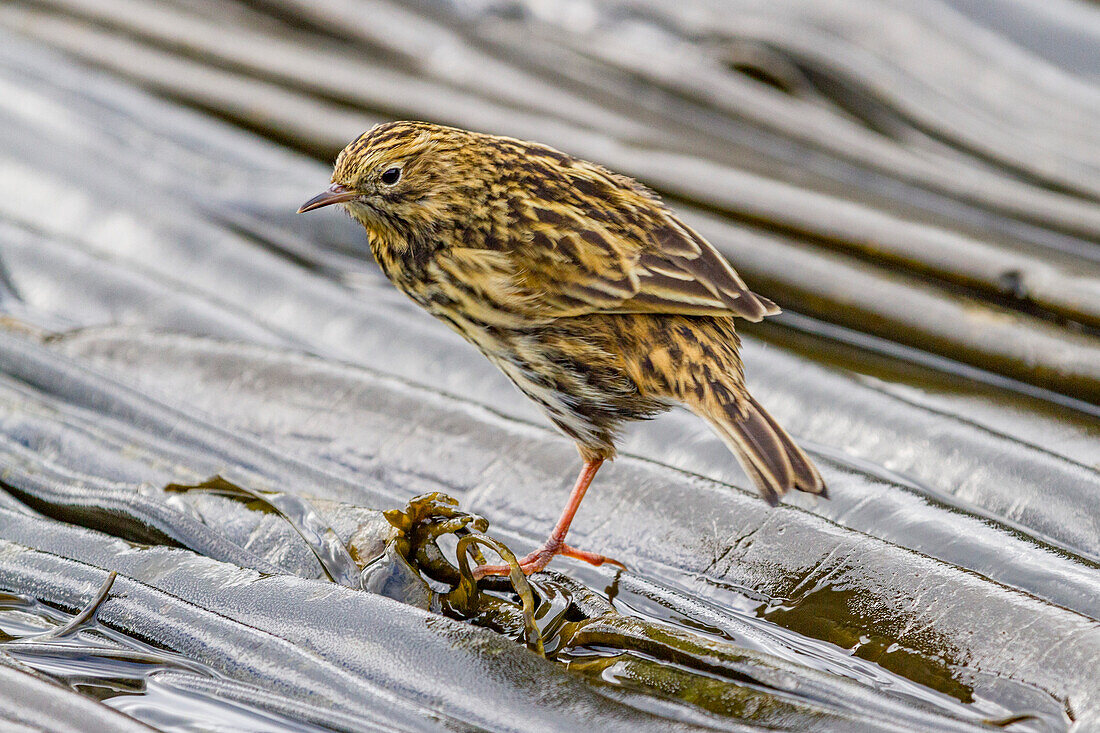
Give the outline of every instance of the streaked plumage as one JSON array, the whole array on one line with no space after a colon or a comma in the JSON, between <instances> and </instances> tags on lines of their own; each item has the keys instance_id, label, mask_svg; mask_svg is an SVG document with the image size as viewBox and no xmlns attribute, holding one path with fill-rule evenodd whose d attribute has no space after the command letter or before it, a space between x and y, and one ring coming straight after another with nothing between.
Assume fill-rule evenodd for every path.
<instances>
[{"instance_id":1,"label":"streaked plumage","mask_svg":"<svg viewBox=\"0 0 1100 733\"><path fill-rule=\"evenodd\" d=\"M349 145L338 157L330 190L303 205L302 211L340 202L368 231L371 249L386 275L414 300L474 344L575 441L587 465L565 516L541 556L526 563L525 570L539 569L562 547L567 524L599 462L614 457L616 430L622 421L652 417L679 401L711 423L772 505L790 488L824 495L825 485L812 463L745 389L734 316L754 321L779 312L772 302L750 291L728 262L712 246L674 216L655 194L632 180L542 145L417 122L380 124Z\"/></svg>"}]
</instances>

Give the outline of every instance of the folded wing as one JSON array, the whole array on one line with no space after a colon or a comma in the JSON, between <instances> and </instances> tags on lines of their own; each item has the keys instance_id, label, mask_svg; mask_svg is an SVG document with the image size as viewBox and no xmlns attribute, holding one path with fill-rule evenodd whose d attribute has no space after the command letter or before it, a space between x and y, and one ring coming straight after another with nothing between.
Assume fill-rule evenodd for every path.
<instances>
[{"instance_id":1,"label":"folded wing","mask_svg":"<svg viewBox=\"0 0 1100 733\"><path fill-rule=\"evenodd\" d=\"M632 181L590 164L575 160L570 179L589 196L580 196L564 185L558 195L525 200L519 214L521 221L508 228L524 235L493 249L457 249L444 254L439 262L453 277L475 272L484 273L476 282L479 296L530 319L557 318L597 313L643 313L742 317L754 322L781 311L772 301L752 292L724 257L692 229L675 217L654 194Z\"/></svg>"}]
</instances>

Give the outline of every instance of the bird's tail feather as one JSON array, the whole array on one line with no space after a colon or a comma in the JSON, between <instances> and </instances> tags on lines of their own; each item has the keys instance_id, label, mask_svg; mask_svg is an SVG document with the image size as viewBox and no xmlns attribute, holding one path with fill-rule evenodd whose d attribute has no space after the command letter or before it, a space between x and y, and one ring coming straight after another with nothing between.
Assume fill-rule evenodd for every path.
<instances>
[{"instance_id":1,"label":"bird's tail feather","mask_svg":"<svg viewBox=\"0 0 1100 733\"><path fill-rule=\"evenodd\" d=\"M821 476L806 454L797 446L789 435L753 397L747 396L743 402L729 405L716 415L712 412L704 415L716 429L769 504L775 506L787 491L794 489L827 497L827 489Z\"/></svg>"}]
</instances>

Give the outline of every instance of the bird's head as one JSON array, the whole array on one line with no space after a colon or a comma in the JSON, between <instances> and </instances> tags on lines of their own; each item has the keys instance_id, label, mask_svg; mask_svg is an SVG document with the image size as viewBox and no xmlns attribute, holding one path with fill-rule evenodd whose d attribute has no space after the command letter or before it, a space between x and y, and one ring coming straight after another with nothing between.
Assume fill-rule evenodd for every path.
<instances>
[{"instance_id":1,"label":"bird's head","mask_svg":"<svg viewBox=\"0 0 1100 733\"><path fill-rule=\"evenodd\" d=\"M300 206L299 213L339 203L368 230L372 244L397 249L413 246L465 210L469 210L469 168L468 152L473 133L427 123L402 121L377 125L347 146L338 156L329 189Z\"/></svg>"}]
</instances>

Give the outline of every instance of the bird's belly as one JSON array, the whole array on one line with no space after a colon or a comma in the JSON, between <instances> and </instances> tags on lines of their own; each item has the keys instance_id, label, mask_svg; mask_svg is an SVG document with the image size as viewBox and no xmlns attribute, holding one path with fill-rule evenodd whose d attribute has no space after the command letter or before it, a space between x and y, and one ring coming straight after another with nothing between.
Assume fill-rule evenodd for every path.
<instances>
[{"instance_id":1,"label":"bird's belly","mask_svg":"<svg viewBox=\"0 0 1100 733\"><path fill-rule=\"evenodd\" d=\"M475 345L529 398L536 403L552 422L592 456L611 458L614 454L613 442L617 426L624 420L644 419L668 408L668 402L641 396L637 386L622 367L621 357L596 346L590 340L552 328L519 330L480 328L463 319L447 318L452 327Z\"/></svg>"},{"instance_id":2,"label":"bird's belly","mask_svg":"<svg viewBox=\"0 0 1100 733\"><path fill-rule=\"evenodd\" d=\"M484 353L513 383L522 392L538 406L557 428L580 444L599 452L601 457L611 457L615 454L613 445L615 428L620 421L628 417L627 411L614 404L620 401L615 394L609 394L580 374L565 370L558 366L548 367L544 364L532 363L516 358L514 354Z\"/></svg>"}]
</instances>

